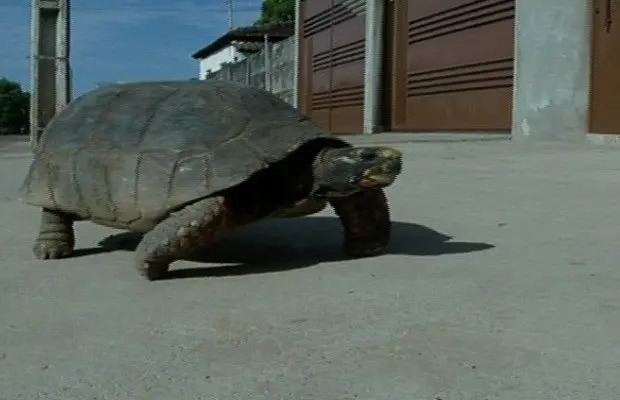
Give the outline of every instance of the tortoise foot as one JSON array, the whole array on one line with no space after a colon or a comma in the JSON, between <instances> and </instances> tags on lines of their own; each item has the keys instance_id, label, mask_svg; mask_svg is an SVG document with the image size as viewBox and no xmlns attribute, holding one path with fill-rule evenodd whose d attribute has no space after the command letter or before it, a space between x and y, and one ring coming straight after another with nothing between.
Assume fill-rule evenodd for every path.
<instances>
[{"instance_id":1,"label":"tortoise foot","mask_svg":"<svg viewBox=\"0 0 620 400\"><path fill-rule=\"evenodd\" d=\"M33 252L36 258L41 260L50 259L57 259L66 258L70 256L73 251L73 245L67 241L60 240L46 239L37 239L33 247Z\"/></svg>"},{"instance_id":2,"label":"tortoise foot","mask_svg":"<svg viewBox=\"0 0 620 400\"><path fill-rule=\"evenodd\" d=\"M183 209L172 214L162 221L144 236L136 249L136 263L139 273L150 281L162 279L167 276L170 264L191 254L197 249L205 248L218 236L234 227L232 224L227 224L227 216L223 198L207 198L190 205Z\"/></svg>"},{"instance_id":3,"label":"tortoise foot","mask_svg":"<svg viewBox=\"0 0 620 400\"><path fill-rule=\"evenodd\" d=\"M168 276L169 268L170 264L162 262L139 262L137 268L141 276L145 277L148 281L155 281L164 279Z\"/></svg>"},{"instance_id":4,"label":"tortoise foot","mask_svg":"<svg viewBox=\"0 0 620 400\"><path fill-rule=\"evenodd\" d=\"M69 257L73 251L75 243L75 239L73 227L73 221L71 217L61 212L45 209L43 209L41 215L41 223L39 233L35 241L33 248L33 253L37 259L57 259Z\"/></svg>"},{"instance_id":5,"label":"tortoise foot","mask_svg":"<svg viewBox=\"0 0 620 400\"><path fill-rule=\"evenodd\" d=\"M391 224L388 203L383 190L367 190L344 198L336 198L330 200L344 227L344 251L347 256L358 257L374 256L384 252L390 241L391 233Z\"/></svg>"},{"instance_id":6,"label":"tortoise foot","mask_svg":"<svg viewBox=\"0 0 620 400\"><path fill-rule=\"evenodd\" d=\"M385 243L370 242L362 243L358 243L352 244L344 244L344 252L347 256L352 257L366 257L378 255L384 253L386 247Z\"/></svg>"}]
</instances>

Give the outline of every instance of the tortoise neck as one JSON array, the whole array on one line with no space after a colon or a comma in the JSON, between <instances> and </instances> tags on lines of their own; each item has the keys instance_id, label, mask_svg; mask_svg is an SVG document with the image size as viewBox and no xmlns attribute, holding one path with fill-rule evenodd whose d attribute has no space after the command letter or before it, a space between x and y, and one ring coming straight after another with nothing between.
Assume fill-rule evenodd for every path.
<instances>
[{"instance_id":1,"label":"tortoise neck","mask_svg":"<svg viewBox=\"0 0 620 400\"><path fill-rule=\"evenodd\" d=\"M234 210L233 215L239 219L238 223L242 224L265 217L280 209L288 207L310 196L313 185L313 169L304 166L314 166L312 158L308 158L309 154L302 154L298 153L272 164L267 168L257 172L246 181L229 190L227 202ZM317 157L315 152L311 157Z\"/></svg>"}]
</instances>

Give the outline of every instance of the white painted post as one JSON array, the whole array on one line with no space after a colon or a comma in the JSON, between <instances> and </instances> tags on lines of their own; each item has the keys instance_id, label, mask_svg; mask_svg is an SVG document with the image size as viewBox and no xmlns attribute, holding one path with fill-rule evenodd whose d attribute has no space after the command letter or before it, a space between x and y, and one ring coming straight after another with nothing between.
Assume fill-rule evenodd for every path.
<instances>
[{"instance_id":1,"label":"white painted post","mask_svg":"<svg viewBox=\"0 0 620 400\"><path fill-rule=\"evenodd\" d=\"M264 34L264 61L265 83L265 90L270 91L272 90L271 83L271 75L272 71L271 64L271 48L269 44L268 34Z\"/></svg>"},{"instance_id":2,"label":"white painted post","mask_svg":"<svg viewBox=\"0 0 620 400\"><path fill-rule=\"evenodd\" d=\"M364 100L363 123L364 134L380 133L383 129L380 125L381 117L381 86L383 46L383 24L384 0L366 0L365 47L364 95Z\"/></svg>"},{"instance_id":3,"label":"white painted post","mask_svg":"<svg viewBox=\"0 0 620 400\"><path fill-rule=\"evenodd\" d=\"M300 35L301 27L301 0L295 0L295 18L294 49L293 72L293 86L292 90L293 100L292 105L297 109L299 105L299 74L300 52L300 43L301 39Z\"/></svg>"}]
</instances>

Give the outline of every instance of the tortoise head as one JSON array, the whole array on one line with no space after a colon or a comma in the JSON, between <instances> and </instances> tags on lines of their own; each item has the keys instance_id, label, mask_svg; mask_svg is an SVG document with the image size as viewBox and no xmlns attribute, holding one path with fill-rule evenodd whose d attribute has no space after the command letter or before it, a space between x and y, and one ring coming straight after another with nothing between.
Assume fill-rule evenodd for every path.
<instances>
[{"instance_id":1,"label":"tortoise head","mask_svg":"<svg viewBox=\"0 0 620 400\"><path fill-rule=\"evenodd\" d=\"M402 155L399 150L388 147L347 147L325 149L319 154L314 163L314 181L311 195L318 198L339 197L345 197L365 189L379 189L391 185L402 171Z\"/></svg>"}]
</instances>

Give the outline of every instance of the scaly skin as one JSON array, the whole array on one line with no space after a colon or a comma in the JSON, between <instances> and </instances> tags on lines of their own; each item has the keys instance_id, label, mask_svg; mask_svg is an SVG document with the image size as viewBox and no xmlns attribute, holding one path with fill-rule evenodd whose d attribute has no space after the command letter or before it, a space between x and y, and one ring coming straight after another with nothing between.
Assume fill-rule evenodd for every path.
<instances>
[{"instance_id":1,"label":"scaly skin","mask_svg":"<svg viewBox=\"0 0 620 400\"><path fill-rule=\"evenodd\" d=\"M150 280L156 280L164 278L167 273L171 263L188 255L192 250L205 247L212 243L217 238L233 229L237 226L226 207L224 197L214 197L205 199L190 205L179 211L170 215L167 219L163 220L153 229L144 235L136 250L136 266L141 275Z\"/></svg>"},{"instance_id":2,"label":"scaly skin","mask_svg":"<svg viewBox=\"0 0 620 400\"><path fill-rule=\"evenodd\" d=\"M194 249L207 247L220 237L240 226L261 218L250 213L243 215L234 215L234 210L228 209L224 197L206 198L171 215L144 236L136 251L136 266L141 275L150 280L157 280L165 277L171 263L184 257ZM344 229L344 252L350 256L360 257L374 255L382 252L390 241L391 224L387 200L383 190L366 190L344 198L332 198L330 202L341 219Z\"/></svg>"},{"instance_id":3,"label":"scaly skin","mask_svg":"<svg viewBox=\"0 0 620 400\"><path fill-rule=\"evenodd\" d=\"M391 225L388 201L382 188L372 190L365 190L344 198L333 198L329 201L340 219L344 229L344 251L348 256L361 257L375 255L381 253L389 243L391 234Z\"/></svg>"},{"instance_id":4,"label":"scaly skin","mask_svg":"<svg viewBox=\"0 0 620 400\"><path fill-rule=\"evenodd\" d=\"M57 259L69 257L73 251L75 244L75 240L72 217L60 212L43 209L41 215L41 221L39 233L33 247L33 252L36 258L41 259Z\"/></svg>"},{"instance_id":5,"label":"scaly skin","mask_svg":"<svg viewBox=\"0 0 620 400\"><path fill-rule=\"evenodd\" d=\"M305 198L292 205L278 209L270 214L269 217L274 218L294 218L313 215L322 211L327 205L327 201L323 199Z\"/></svg>"}]
</instances>

